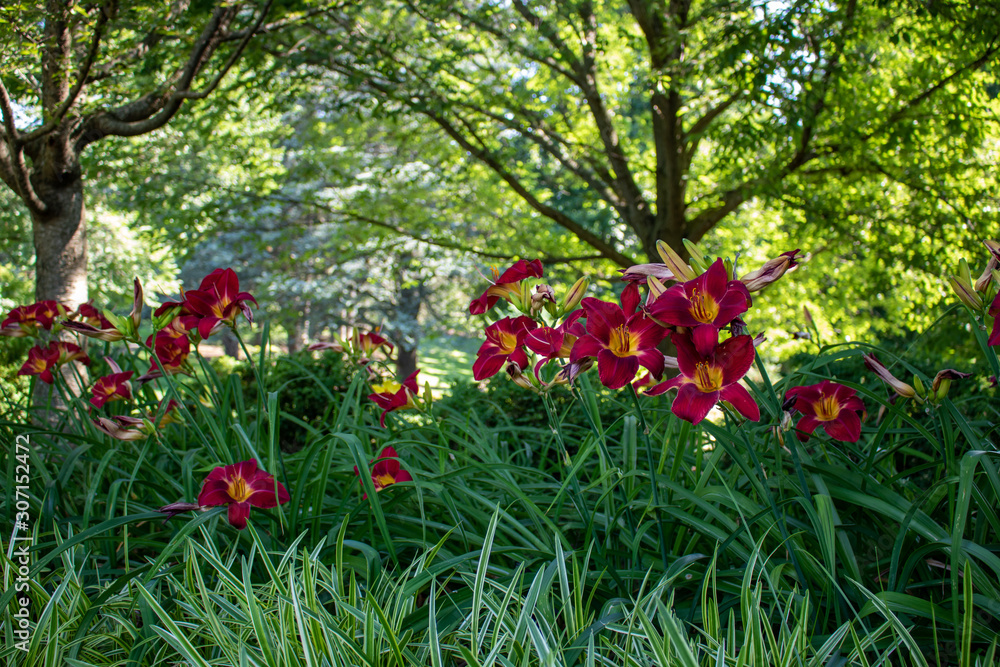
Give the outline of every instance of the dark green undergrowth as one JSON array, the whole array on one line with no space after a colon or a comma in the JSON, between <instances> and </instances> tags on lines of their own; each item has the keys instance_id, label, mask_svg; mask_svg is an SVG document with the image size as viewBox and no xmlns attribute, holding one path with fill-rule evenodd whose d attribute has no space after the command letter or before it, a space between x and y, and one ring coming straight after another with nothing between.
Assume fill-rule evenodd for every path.
<instances>
[{"instance_id":1,"label":"dark green undergrowth","mask_svg":"<svg viewBox=\"0 0 1000 667\"><path fill-rule=\"evenodd\" d=\"M756 425L723 413L695 428L671 415L668 399L640 399L638 411L629 392L607 393L590 374L548 395L519 393L502 377L482 391L462 384L430 413L393 412L382 429L361 372L326 355L255 361L262 385L200 365L200 382L175 376L144 387L133 410L153 407L163 396L179 399L185 419L140 442L117 442L95 430L80 399L48 427L7 420L0 427L5 444L27 435L25 449L3 448L3 515L12 520L17 510L19 465L30 468L25 490L31 535L27 593L15 593L18 562L5 547L1 657L11 665L312 664L391 665L875 665L993 665L1000 626L1000 463L994 419L962 409L966 388L932 406L888 401L882 385L848 379L866 346L833 346L806 360L773 387L765 375L750 387L763 413ZM235 531L218 508L165 520L154 509L181 500L192 502L212 467L254 458L288 488L291 502L270 510L253 509L248 530ZM864 398L870 414L858 444L834 442L821 432L804 443L780 428L784 390L834 375ZM372 459L390 444L414 479L380 491L361 485ZM996 358L977 360L969 385L994 402L997 392L980 381L995 372ZM22 594L29 599L30 644L20 652L15 614ZM147 362L123 360L123 365L144 370Z\"/></svg>"}]
</instances>

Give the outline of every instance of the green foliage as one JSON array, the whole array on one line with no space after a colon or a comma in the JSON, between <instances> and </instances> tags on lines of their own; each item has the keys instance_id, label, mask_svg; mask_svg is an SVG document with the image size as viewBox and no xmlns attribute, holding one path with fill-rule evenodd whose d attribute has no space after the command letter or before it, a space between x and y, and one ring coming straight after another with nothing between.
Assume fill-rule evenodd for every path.
<instances>
[{"instance_id":1,"label":"green foliage","mask_svg":"<svg viewBox=\"0 0 1000 667\"><path fill-rule=\"evenodd\" d=\"M479 383L465 379L460 379L452 383L448 395L437 403L442 410L453 412L462 417L472 417L480 427L495 432L499 429L509 429L515 432L525 429L548 429L550 419L541 397L525 390L503 378L487 383ZM563 427L573 427L579 430L590 429L589 417L569 391L559 391L550 396L553 406ZM600 416L607 424L615 423L629 412L629 403L624 403L614 392L600 391L594 395Z\"/></svg>"},{"instance_id":2,"label":"green foliage","mask_svg":"<svg viewBox=\"0 0 1000 667\"><path fill-rule=\"evenodd\" d=\"M514 393L510 382L492 382L487 393L465 383L426 416L392 413L382 430L362 380L331 353L290 355L227 378L201 362L197 382L174 377L142 388L135 408L153 407L163 395L179 398L186 424L169 426L137 444L112 441L92 428L78 398L53 430L6 421L4 433L30 436L29 514L35 537L29 596L38 615L27 659L87 663L235 662L240 655L262 664L293 664L307 660L375 664L486 664L505 655L527 665L640 662L707 666L729 661L823 665L838 655L844 664L992 664L1000 619L999 562L991 547L1000 537L995 420L968 420L951 399L916 410L886 401L883 390L849 380L859 348L824 347L772 388L765 376L750 385L765 415L757 426L723 417L695 428L674 418L663 400L647 400L629 408L582 376L572 397L564 388L549 396ZM818 432L806 443L776 433L785 388L832 374L859 391L873 414L884 405L884 420L870 419L858 444L839 443ZM219 509L157 522L156 506L197 497L200 481L213 466L254 457L289 488L292 502L269 510L254 508L247 531L232 530ZM363 496L353 467L367 477L373 457L390 443L415 479ZM0 504L8 514L17 504L10 484ZM9 588L0 632L11 632ZM149 362L122 355L123 368L144 368ZM19 461L6 449L3 464L10 476ZM23 657L6 648L9 665Z\"/></svg>"},{"instance_id":3,"label":"green foliage","mask_svg":"<svg viewBox=\"0 0 1000 667\"><path fill-rule=\"evenodd\" d=\"M277 394L277 407L281 420L279 445L285 451L298 451L316 434L323 431L327 422L343 397L350 383L353 370L348 367L340 354L303 351L294 354L279 356L269 361L262 374L266 379L264 394ZM249 363L243 362L230 369L240 377L244 395L257 394L256 375Z\"/></svg>"}]
</instances>

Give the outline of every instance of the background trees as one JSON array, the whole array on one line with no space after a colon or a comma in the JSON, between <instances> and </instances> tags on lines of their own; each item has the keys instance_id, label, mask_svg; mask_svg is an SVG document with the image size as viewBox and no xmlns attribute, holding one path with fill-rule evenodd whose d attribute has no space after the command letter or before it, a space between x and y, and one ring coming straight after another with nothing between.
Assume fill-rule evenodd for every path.
<instances>
[{"instance_id":1,"label":"background trees","mask_svg":"<svg viewBox=\"0 0 1000 667\"><path fill-rule=\"evenodd\" d=\"M8 5L0 10L0 61L4 62L0 75L0 177L30 212L35 248L35 291L37 299L57 299L74 305L87 300L86 210L81 155L92 144L106 137L133 137L149 133L167 124L187 101L207 98L218 86L256 32L262 29L271 3L220 3L214 6L130 2L123 5L114 0L104 3L81 4L68 0L48 0L44 3Z\"/></svg>"},{"instance_id":2,"label":"background trees","mask_svg":"<svg viewBox=\"0 0 1000 667\"><path fill-rule=\"evenodd\" d=\"M808 216L830 214L829 190L836 191L843 213L863 210L870 187L903 185L907 196L960 208L980 189L968 179L983 167L982 141L996 119L988 104L996 83L988 68L1000 54L998 19L986 4L961 7L902 3L813 2L567 1L507 3L391 0L375 5L361 3L330 14L330 22L319 25L328 42L313 42L308 60L343 74L343 85L368 93L388 106L421 113L540 214L577 236L619 266L634 263L641 252L652 258L658 238L681 250L681 239L698 240L752 198L803 209ZM836 227L850 219L850 213L829 222ZM950 226L963 219L950 210Z\"/></svg>"},{"instance_id":3,"label":"background trees","mask_svg":"<svg viewBox=\"0 0 1000 667\"><path fill-rule=\"evenodd\" d=\"M115 5L5 9L3 75L16 141L4 140L8 172L22 162L30 184L59 170L41 165L56 154L73 156L65 183L82 193L84 173L91 184L86 208L128 228L136 248L156 249L183 265L192 256L240 266L253 288L273 290L276 320L301 343L317 326L381 322L407 340L421 329L405 323L397 296L422 284L438 286L415 313L419 320L436 311L449 326L461 326L459 299L433 300L485 265L538 255L552 269L564 259L608 288L618 266L645 260L657 240L699 239L712 253L741 253L744 270L775 253L800 246L808 258L794 278L772 288L774 306L756 316L775 346L802 347L792 336L805 327L801 306L809 306L833 339L925 327L936 318L943 259L996 229L997 91L997 20L986 3L953 7L935 3L583 2L388 2L271 10L239 58L237 52L266 7L232 6L227 32L213 33L186 89L180 86L200 35L217 15L208 10ZM36 243L55 228L24 206L1 212L5 240L0 259L12 275L31 258L26 229ZM47 42L42 28L62 16L69 41L63 101L47 111L40 96ZM166 124L158 132L95 142L85 131L134 111L138 99ZM171 116L187 100L213 90L210 100ZM41 151L43 135L63 141L62 153ZM55 266L44 241L35 270ZM73 256L77 236L67 237L59 256ZM81 283L67 274L63 299ZM114 284L94 275L90 288ZM244 260L225 253L239 245Z\"/></svg>"}]
</instances>

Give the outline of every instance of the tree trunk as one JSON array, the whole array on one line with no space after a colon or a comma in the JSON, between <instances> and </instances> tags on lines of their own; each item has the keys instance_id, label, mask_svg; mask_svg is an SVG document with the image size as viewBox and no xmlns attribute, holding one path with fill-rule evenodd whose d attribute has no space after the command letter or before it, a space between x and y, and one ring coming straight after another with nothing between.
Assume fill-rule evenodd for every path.
<instances>
[{"instance_id":1,"label":"tree trunk","mask_svg":"<svg viewBox=\"0 0 1000 667\"><path fill-rule=\"evenodd\" d=\"M417 369L418 359L418 345L408 346L401 344L397 348L397 377L401 380L406 378Z\"/></svg>"},{"instance_id":2,"label":"tree trunk","mask_svg":"<svg viewBox=\"0 0 1000 667\"><path fill-rule=\"evenodd\" d=\"M56 300L73 309L88 300L86 230L85 223L86 211L84 202L83 183L77 166L76 173L62 174L68 180L58 183L37 180L33 185L46 206L43 212L32 212L33 232L36 257L36 300Z\"/></svg>"},{"instance_id":3,"label":"tree trunk","mask_svg":"<svg viewBox=\"0 0 1000 667\"><path fill-rule=\"evenodd\" d=\"M417 266L416 277L410 278L407 270L413 268L414 260L412 253L405 253L398 259L395 279L397 284L396 325L397 362L396 366L397 376L402 381L417 369L420 329L419 318L425 291L424 279L419 276L419 268Z\"/></svg>"},{"instance_id":4,"label":"tree trunk","mask_svg":"<svg viewBox=\"0 0 1000 667\"><path fill-rule=\"evenodd\" d=\"M293 354L305 348L309 341L310 320L304 318L286 322L284 326L287 336L287 350L289 354Z\"/></svg>"},{"instance_id":5,"label":"tree trunk","mask_svg":"<svg viewBox=\"0 0 1000 667\"><path fill-rule=\"evenodd\" d=\"M228 327L224 327L221 333L221 340L225 355L239 360L240 350L239 341L232 329Z\"/></svg>"}]
</instances>

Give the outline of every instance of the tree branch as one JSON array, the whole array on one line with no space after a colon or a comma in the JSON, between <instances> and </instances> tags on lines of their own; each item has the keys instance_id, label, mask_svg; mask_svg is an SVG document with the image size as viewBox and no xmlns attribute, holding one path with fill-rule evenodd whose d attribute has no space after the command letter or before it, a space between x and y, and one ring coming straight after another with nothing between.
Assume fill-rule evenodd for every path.
<instances>
[{"instance_id":1,"label":"tree branch","mask_svg":"<svg viewBox=\"0 0 1000 667\"><path fill-rule=\"evenodd\" d=\"M689 164L696 151L702 135L707 130L717 117L727 110L738 100L742 97L743 91L739 90L714 107L710 109L704 114L684 133L683 142L686 146L684 150L684 156L685 162Z\"/></svg>"},{"instance_id":2,"label":"tree branch","mask_svg":"<svg viewBox=\"0 0 1000 667\"><path fill-rule=\"evenodd\" d=\"M627 220L634 228L641 219L649 214L650 208L648 203L636 183L598 86L596 66L596 20L589 2L582 6L580 12L584 27L582 60L576 64L578 74L582 80L581 88L597 128L607 157L612 167L618 195L628 210Z\"/></svg>"},{"instance_id":3,"label":"tree branch","mask_svg":"<svg viewBox=\"0 0 1000 667\"><path fill-rule=\"evenodd\" d=\"M117 0L112 0L112 8L106 9L102 5L98 10L99 14L92 38L85 59L78 72L75 83L67 96L44 124L19 138L19 145L27 144L56 130L66 115L76 102L88 80L89 74L99 51L104 29L114 8L117 4Z\"/></svg>"},{"instance_id":4,"label":"tree branch","mask_svg":"<svg viewBox=\"0 0 1000 667\"><path fill-rule=\"evenodd\" d=\"M235 15L235 9L231 7L218 7L196 42L186 63L172 78L174 82L167 85L175 90L168 94L150 93L135 101L112 110L99 113L87 119L78 141L78 150L104 136L136 136L150 132L163 126L177 113L186 99L203 99L214 90L242 54L249 40L262 23L272 5L269 0L254 23L254 28L248 31L212 80L199 91L190 90L193 81L222 41L226 28Z\"/></svg>"},{"instance_id":5,"label":"tree branch","mask_svg":"<svg viewBox=\"0 0 1000 667\"><path fill-rule=\"evenodd\" d=\"M41 213L47 208L35 191L31 184L29 171L24 158L23 144L15 123L13 110L8 91L0 78L0 113L4 130L4 136L0 146L0 175L3 179L25 203L33 213Z\"/></svg>"},{"instance_id":6,"label":"tree branch","mask_svg":"<svg viewBox=\"0 0 1000 667\"><path fill-rule=\"evenodd\" d=\"M955 71L909 101L891 115L883 125L875 130L862 136L862 141L867 141L887 127L900 120L906 113L920 104L953 80L967 72L977 70L984 66L990 59L1000 51L1000 45L994 39L980 57L959 68Z\"/></svg>"},{"instance_id":7,"label":"tree branch","mask_svg":"<svg viewBox=\"0 0 1000 667\"><path fill-rule=\"evenodd\" d=\"M474 144L448 120L431 110L419 110L436 123L461 146L498 175L531 207L557 224L563 227L594 248L606 258L624 267L633 266L639 262L621 253L605 240L590 231L561 211L545 204L536 197L486 149Z\"/></svg>"}]
</instances>

